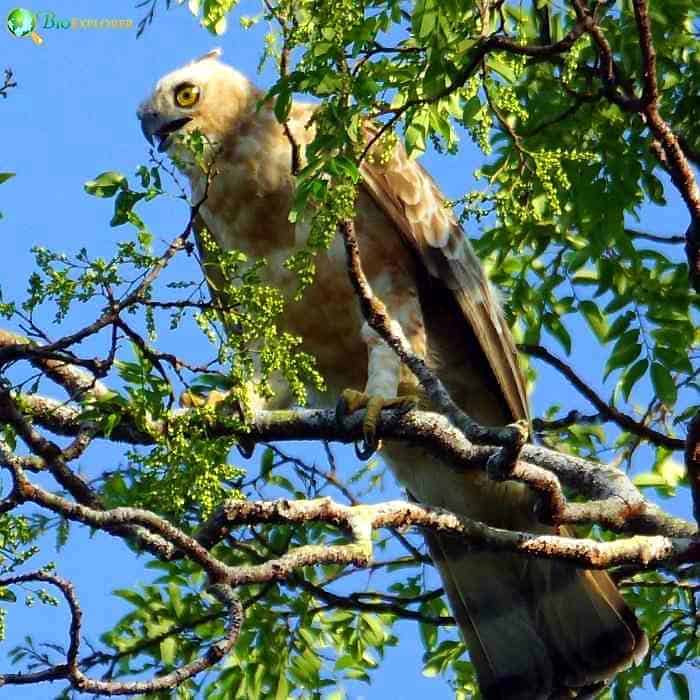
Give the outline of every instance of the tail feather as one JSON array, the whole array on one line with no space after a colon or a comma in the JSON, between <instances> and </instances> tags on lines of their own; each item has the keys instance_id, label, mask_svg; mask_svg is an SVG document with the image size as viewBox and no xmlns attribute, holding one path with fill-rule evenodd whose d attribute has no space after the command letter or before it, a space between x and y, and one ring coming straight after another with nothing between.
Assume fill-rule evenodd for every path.
<instances>
[{"instance_id":1,"label":"tail feather","mask_svg":"<svg viewBox=\"0 0 700 700\"><path fill-rule=\"evenodd\" d=\"M440 573L455 618L469 649L483 697L488 700L548 700L553 682L553 670L546 645L533 626L528 602L519 594L515 556L482 552L468 552L462 543L446 536L425 533L432 558Z\"/></svg>"},{"instance_id":2,"label":"tail feather","mask_svg":"<svg viewBox=\"0 0 700 700\"><path fill-rule=\"evenodd\" d=\"M426 532L426 541L442 579L453 612L475 666L482 695L487 700L559 700L590 697L620 671L645 656L648 643L634 616L606 572L586 570L565 562L469 548L460 538ZM502 528L548 534L553 529L536 521L532 512L536 497L524 484L508 481L495 483L482 471L457 472L420 448L389 444L385 451L392 468L413 499Z\"/></svg>"},{"instance_id":3,"label":"tail feather","mask_svg":"<svg viewBox=\"0 0 700 700\"><path fill-rule=\"evenodd\" d=\"M590 697L591 688L603 685L619 671L640 660L647 652L647 641L635 618L610 579L604 572L587 571L566 563L545 560L525 559L516 555L467 550L461 542L445 536L428 533L426 537L433 559L441 574L453 612L470 651L485 700L551 700L555 698Z\"/></svg>"},{"instance_id":4,"label":"tail feather","mask_svg":"<svg viewBox=\"0 0 700 700\"><path fill-rule=\"evenodd\" d=\"M647 653L647 641L634 616L606 573L586 570L563 562L532 560L529 564L529 576L533 594L534 622L550 650L560 683L571 688L581 688L597 682L609 680L619 671L640 660Z\"/></svg>"}]
</instances>

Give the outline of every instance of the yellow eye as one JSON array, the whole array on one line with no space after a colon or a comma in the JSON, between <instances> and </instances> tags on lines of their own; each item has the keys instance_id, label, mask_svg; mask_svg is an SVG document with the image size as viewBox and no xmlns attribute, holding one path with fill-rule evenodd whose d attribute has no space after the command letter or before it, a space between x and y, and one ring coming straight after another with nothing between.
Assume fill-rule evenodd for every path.
<instances>
[{"instance_id":1,"label":"yellow eye","mask_svg":"<svg viewBox=\"0 0 700 700\"><path fill-rule=\"evenodd\" d=\"M185 108L189 108L195 105L199 99L200 93L199 88L190 84L184 84L177 87L175 93L175 101L178 106Z\"/></svg>"}]
</instances>

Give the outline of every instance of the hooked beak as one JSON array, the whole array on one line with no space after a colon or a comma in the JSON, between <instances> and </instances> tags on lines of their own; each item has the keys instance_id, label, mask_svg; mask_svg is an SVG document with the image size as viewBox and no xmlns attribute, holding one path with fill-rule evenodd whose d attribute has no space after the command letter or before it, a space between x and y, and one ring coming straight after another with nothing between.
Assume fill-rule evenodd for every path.
<instances>
[{"instance_id":1,"label":"hooked beak","mask_svg":"<svg viewBox=\"0 0 700 700\"><path fill-rule=\"evenodd\" d=\"M138 114L144 136L151 146L156 145L154 139L158 139L158 144L157 148L158 152L164 152L170 144L170 136L191 121L191 117L186 117L163 123L162 119L158 113L154 112L144 112Z\"/></svg>"}]
</instances>

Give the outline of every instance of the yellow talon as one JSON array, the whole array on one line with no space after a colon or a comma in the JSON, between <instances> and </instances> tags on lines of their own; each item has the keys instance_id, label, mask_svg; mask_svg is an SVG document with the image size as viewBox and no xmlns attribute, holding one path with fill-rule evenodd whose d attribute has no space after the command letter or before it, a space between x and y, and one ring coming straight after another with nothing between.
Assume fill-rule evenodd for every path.
<instances>
[{"instance_id":1,"label":"yellow talon","mask_svg":"<svg viewBox=\"0 0 700 700\"><path fill-rule=\"evenodd\" d=\"M205 396L193 392L188 390L181 395L179 403L183 408L190 408L215 407L226 399L228 394L214 389Z\"/></svg>"},{"instance_id":2,"label":"yellow talon","mask_svg":"<svg viewBox=\"0 0 700 700\"><path fill-rule=\"evenodd\" d=\"M345 416L365 408L366 412L363 422L363 445L355 445L357 455L361 459L367 459L379 448L380 444L376 437L376 428L381 411L388 408L400 409L406 412L416 407L418 400L415 396L403 396L388 398L376 395L370 395L350 389L346 389L342 393L336 408L336 418L340 422Z\"/></svg>"},{"instance_id":3,"label":"yellow talon","mask_svg":"<svg viewBox=\"0 0 700 700\"><path fill-rule=\"evenodd\" d=\"M224 392L214 389L204 395L196 393L190 390L185 391L180 397L179 403L184 408L211 408L215 413L219 406L225 402L230 396L230 392ZM244 435L239 435L236 443L236 447L241 456L247 459L251 457L254 451L256 444ZM242 411L239 406L238 410L242 417Z\"/></svg>"}]
</instances>

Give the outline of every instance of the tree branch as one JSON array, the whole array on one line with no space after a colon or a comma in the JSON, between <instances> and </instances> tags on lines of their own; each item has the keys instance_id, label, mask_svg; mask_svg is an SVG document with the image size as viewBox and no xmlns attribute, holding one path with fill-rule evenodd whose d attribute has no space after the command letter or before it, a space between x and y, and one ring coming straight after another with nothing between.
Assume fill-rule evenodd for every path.
<instances>
[{"instance_id":1,"label":"tree branch","mask_svg":"<svg viewBox=\"0 0 700 700\"><path fill-rule=\"evenodd\" d=\"M700 292L700 206L700 193L694 173L677 137L659 111L659 93L656 74L656 53L653 41L651 21L646 0L633 0L634 12L639 34L642 57L643 93L641 104L641 110L645 116L649 127L662 148L670 175L685 202L690 214L691 222L686 235L686 252L689 268L689 276L691 284L696 291Z\"/></svg>"},{"instance_id":2,"label":"tree branch","mask_svg":"<svg viewBox=\"0 0 700 700\"><path fill-rule=\"evenodd\" d=\"M629 237L647 240L653 242L663 244L683 244L686 240L685 236L681 235L668 235L666 236L629 228L625 228L625 232Z\"/></svg>"},{"instance_id":3,"label":"tree branch","mask_svg":"<svg viewBox=\"0 0 700 700\"><path fill-rule=\"evenodd\" d=\"M567 511L559 512L558 522L582 522L587 517L596 522L602 517L609 528L633 532L652 532L688 536L695 532L694 526L665 514L657 507L646 501L628 478L616 468L527 443L522 449L520 462L547 470L556 476L564 486L577 494L598 502L587 515L583 504L569 504ZM417 410L405 415L398 411L387 410L381 413L377 426L377 436L383 439L403 440L423 446L457 470L485 469L490 461L499 454L500 447L473 444L441 414ZM349 443L361 438L363 415L361 411L345 418L341 426L337 423L335 411L299 409L295 411L258 411L253 414L244 437L252 443L276 441L325 440ZM81 426L80 411L43 397L22 395L21 404L35 423L63 435L75 435ZM139 445L154 445L157 435L167 435L167 424L161 421L152 421L148 434L138 430L126 414L110 434L110 439ZM524 480L546 496L552 493L552 486L544 474L516 468L511 477ZM213 437L234 435L226 417L206 423ZM563 496L556 495L555 502L564 503ZM173 412L174 416L180 415L183 410ZM601 512L601 503L607 504Z\"/></svg>"},{"instance_id":4,"label":"tree branch","mask_svg":"<svg viewBox=\"0 0 700 700\"><path fill-rule=\"evenodd\" d=\"M693 504L693 512L696 522L700 523L700 413L697 413L688 425L688 432L686 440L685 457L686 470L691 489Z\"/></svg>"},{"instance_id":5,"label":"tree branch","mask_svg":"<svg viewBox=\"0 0 700 700\"><path fill-rule=\"evenodd\" d=\"M700 554L700 544L691 538L673 538L661 536L637 537L607 542L502 530L441 510L403 501L395 501L355 507L338 504L327 497L310 501L271 501L265 502L227 501L218 509L214 520L229 527L253 522L295 524L314 522L322 522L353 530L358 519L371 528L390 527L416 527L462 538L472 546L483 547L491 551L510 551L525 555L571 561L588 568L604 568L634 562L648 568L670 562L695 560ZM285 570L308 564L307 547L300 547L275 560L275 566L264 572L265 580L268 576L276 578L280 575L280 562L284 561ZM351 544L351 549L336 546L324 548L341 557L339 563L357 563L357 551ZM245 583L262 581L252 572L246 571L242 578ZM301 552L299 559L294 563L296 551Z\"/></svg>"},{"instance_id":6,"label":"tree branch","mask_svg":"<svg viewBox=\"0 0 700 700\"><path fill-rule=\"evenodd\" d=\"M492 428L481 426L456 405L440 380L413 351L400 326L390 318L384 305L374 294L363 270L358 243L352 220L345 220L338 225L344 241L350 280L358 298L363 315L369 325L396 353L401 360L415 375L434 407L459 427L468 439L479 444L486 443L500 446L501 450L495 455L487 466L490 473L503 477L511 471L519 453L527 438L527 430L518 425Z\"/></svg>"},{"instance_id":7,"label":"tree branch","mask_svg":"<svg viewBox=\"0 0 700 700\"><path fill-rule=\"evenodd\" d=\"M524 353L542 360L559 371L596 409L602 417L615 423L624 430L643 438L656 445L662 446L672 450L683 450L685 444L683 440L666 435L653 429L623 413L603 400L589 385L576 374L573 368L554 355L541 345L519 344L518 349Z\"/></svg>"},{"instance_id":8,"label":"tree branch","mask_svg":"<svg viewBox=\"0 0 700 700\"><path fill-rule=\"evenodd\" d=\"M228 609L228 622L225 639L211 646L203 656L171 672L146 681L130 682L120 682L91 679L79 669L78 655L80 644L82 612L72 584L65 579L45 572L35 572L1 579L0 586L37 581L49 583L59 589L69 605L71 616L69 635L69 646L66 656L66 663L34 673L24 674L0 674L0 687L7 685L23 685L65 679L77 690L100 695L132 695L138 693L149 693L175 688L183 682L216 664L232 649L238 638L242 621L242 607L230 588L221 584L213 585L209 589Z\"/></svg>"}]
</instances>

